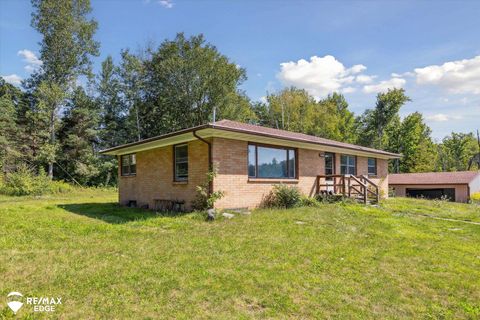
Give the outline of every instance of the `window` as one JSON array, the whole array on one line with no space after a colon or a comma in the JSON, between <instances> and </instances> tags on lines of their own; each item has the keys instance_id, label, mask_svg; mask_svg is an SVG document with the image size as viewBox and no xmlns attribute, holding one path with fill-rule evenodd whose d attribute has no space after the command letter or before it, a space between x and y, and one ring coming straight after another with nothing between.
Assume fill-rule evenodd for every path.
<instances>
[{"instance_id":1,"label":"window","mask_svg":"<svg viewBox=\"0 0 480 320\"><path fill-rule=\"evenodd\" d=\"M257 158L256 151L256 146L254 145L249 145L248 148L248 173L249 177L256 177L256 156Z\"/></svg>"},{"instance_id":2,"label":"window","mask_svg":"<svg viewBox=\"0 0 480 320\"><path fill-rule=\"evenodd\" d=\"M256 145L248 145L248 173L249 177L258 178L296 178L296 153L295 149L271 147L268 147Z\"/></svg>"},{"instance_id":3,"label":"window","mask_svg":"<svg viewBox=\"0 0 480 320\"><path fill-rule=\"evenodd\" d=\"M355 175L356 173L356 157L351 155L341 155L341 174L348 174Z\"/></svg>"},{"instance_id":4,"label":"window","mask_svg":"<svg viewBox=\"0 0 480 320\"><path fill-rule=\"evenodd\" d=\"M184 144L185 145L180 145L174 146L174 180L177 181L187 181L188 179L188 145Z\"/></svg>"},{"instance_id":5,"label":"window","mask_svg":"<svg viewBox=\"0 0 480 320\"><path fill-rule=\"evenodd\" d=\"M334 169L335 165L334 163L335 159L335 155L332 153L325 153L325 175L333 175L334 173Z\"/></svg>"},{"instance_id":6,"label":"window","mask_svg":"<svg viewBox=\"0 0 480 320\"><path fill-rule=\"evenodd\" d=\"M377 174L377 163L376 158L368 158L368 175L371 175L376 176Z\"/></svg>"},{"instance_id":7,"label":"window","mask_svg":"<svg viewBox=\"0 0 480 320\"><path fill-rule=\"evenodd\" d=\"M127 155L122 155L121 158L121 175L124 176L129 176L136 175L136 155L134 154L129 154Z\"/></svg>"}]
</instances>

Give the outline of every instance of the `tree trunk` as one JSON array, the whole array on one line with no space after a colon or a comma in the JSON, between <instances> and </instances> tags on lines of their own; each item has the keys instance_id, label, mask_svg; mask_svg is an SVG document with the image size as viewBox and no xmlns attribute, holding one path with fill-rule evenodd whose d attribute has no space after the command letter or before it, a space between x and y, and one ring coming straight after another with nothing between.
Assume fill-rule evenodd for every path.
<instances>
[{"instance_id":1,"label":"tree trunk","mask_svg":"<svg viewBox=\"0 0 480 320\"><path fill-rule=\"evenodd\" d=\"M105 186L108 186L109 184L109 182L111 177L111 173L112 172L108 171L105 183Z\"/></svg>"},{"instance_id":2,"label":"tree trunk","mask_svg":"<svg viewBox=\"0 0 480 320\"><path fill-rule=\"evenodd\" d=\"M55 141L55 111L52 111L50 118L50 142L52 146L54 145ZM53 179L53 161L49 161L48 166L48 177L51 179ZM56 109L55 107L54 110Z\"/></svg>"},{"instance_id":3,"label":"tree trunk","mask_svg":"<svg viewBox=\"0 0 480 320\"><path fill-rule=\"evenodd\" d=\"M138 103L135 107L136 115L136 121L137 129L138 141L142 140L141 139L140 122L139 116Z\"/></svg>"}]
</instances>

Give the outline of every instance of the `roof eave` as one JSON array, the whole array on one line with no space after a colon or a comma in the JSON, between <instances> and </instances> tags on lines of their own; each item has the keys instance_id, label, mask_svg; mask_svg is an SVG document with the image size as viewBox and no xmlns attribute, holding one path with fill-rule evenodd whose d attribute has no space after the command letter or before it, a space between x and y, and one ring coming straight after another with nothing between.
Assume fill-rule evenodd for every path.
<instances>
[{"instance_id":1,"label":"roof eave","mask_svg":"<svg viewBox=\"0 0 480 320\"><path fill-rule=\"evenodd\" d=\"M359 146L357 148L355 145L349 146L339 146L333 143L323 143L303 139L282 137L277 135L260 132L254 132L247 130L236 129L210 123L203 125L194 127L147 139L107 149L100 151L101 154L110 155L118 155L141 151L161 147L153 145L155 142L205 129L212 129L231 132L248 135L265 137L278 140L297 142L314 145L324 146L337 149L348 150L359 153L374 155L387 159L399 159L403 155L370 148L366 149ZM152 143L152 148L134 148L137 146L149 144ZM193 138L190 139L186 138L186 141L191 140L196 140Z\"/></svg>"},{"instance_id":2,"label":"roof eave","mask_svg":"<svg viewBox=\"0 0 480 320\"><path fill-rule=\"evenodd\" d=\"M108 155L114 155L125 154L119 151L122 150L139 145L147 144L148 143L157 141L176 136L187 133L191 133L191 132L211 127L210 123L209 124L202 125L186 129L181 130L166 134L158 136L153 137L139 141L134 142L125 144L110 148L102 150L98 153Z\"/></svg>"},{"instance_id":3,"label":"roof eave","mask_svg":"<svg viewBox=\"0 0 480 320\"><path fill-rule=\"evenodd\" d=\"M319 142L311 141L304 139L292 138L288 138L272 134L265 133L261 132L255 132L221 126L216 125L212 125L212 128L222 130L241 133L254 135L268 137L281 140L290 141L300 142L317 145L326 146L339 149L345 149L360 152L385 156L391 159L400 159L402 156L402 154L391 153L386 151L371 148L365 149L360 146L355 147L355 145L349 146L339 146L334 144Z\"/></svg>"}]
</instances>

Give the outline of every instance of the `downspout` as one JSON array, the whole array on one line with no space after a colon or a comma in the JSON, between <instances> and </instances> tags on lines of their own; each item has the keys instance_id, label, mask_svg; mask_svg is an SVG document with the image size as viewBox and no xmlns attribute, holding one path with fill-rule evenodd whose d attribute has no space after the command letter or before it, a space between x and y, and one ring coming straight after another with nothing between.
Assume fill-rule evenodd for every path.
<instances>
[{"instance_id":1,"label":"downspout","mask_svg":"<svg viewBox=\"0 0 480 320\"><path fill-rule=\"evenodd\" d=\"M193 136L199 140L207 144L208 146L208 170L212 170L213 169L212 156L212 146L211 142L210 142L199 136L198 136L196 131L193 131ZM210 182L209 183L209 196L213 191L213 181L212 181Z\"/></svg>"}]
</instances>

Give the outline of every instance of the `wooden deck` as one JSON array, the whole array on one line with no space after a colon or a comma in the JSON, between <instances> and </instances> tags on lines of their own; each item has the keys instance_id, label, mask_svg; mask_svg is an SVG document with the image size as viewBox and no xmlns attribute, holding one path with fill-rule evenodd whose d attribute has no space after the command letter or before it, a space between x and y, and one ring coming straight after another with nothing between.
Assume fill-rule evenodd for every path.
<instances>
[{"instance_id":1,"label":"wooden deck","mask_svg":"<svg viewBox=\"0 0 480 320\"><path fill-rule=\"evenodd\" d=\"M318 175L316 179L316 194L333 195L342 195L343 197L347 197L355 199L363 203L378 203L380 198L378 185L373 182L367 176L361 175L363 176L345 175L338 174L336 175Z\"/></svg>"}]
</instances>

